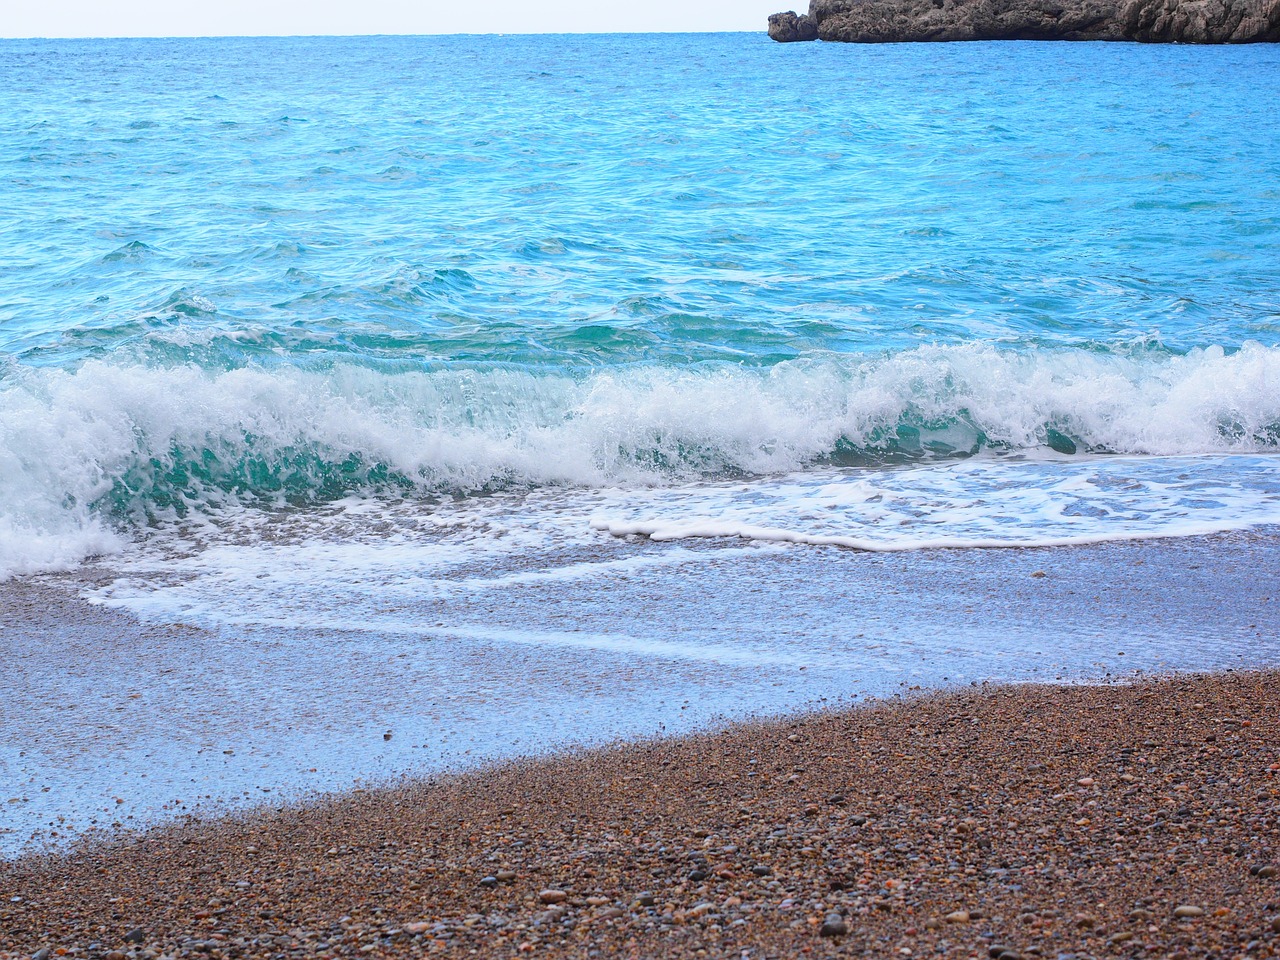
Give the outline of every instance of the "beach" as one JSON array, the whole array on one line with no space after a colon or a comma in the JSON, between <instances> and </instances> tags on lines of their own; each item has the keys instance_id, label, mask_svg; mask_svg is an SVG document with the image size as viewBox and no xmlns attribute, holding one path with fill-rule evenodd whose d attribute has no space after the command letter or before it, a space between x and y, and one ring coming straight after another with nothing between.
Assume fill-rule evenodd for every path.
<instances>
[{"instance_id":1,"label":"beach","mask_svg":"<svg viewBox=\"0 0 1280 960\"><path fill-rule=\"evenodd\" d=\"M1274 957L1280 944L1280 706L1276 673L1243 671L1097 686L983 686L675 738L659 739L531 761L223 819L183 823L119 837L45 859L35 855L0 865L0 924L8 957L58 954L84 957L499 956L1046 956Z\"/></svg>"}]
</instances>

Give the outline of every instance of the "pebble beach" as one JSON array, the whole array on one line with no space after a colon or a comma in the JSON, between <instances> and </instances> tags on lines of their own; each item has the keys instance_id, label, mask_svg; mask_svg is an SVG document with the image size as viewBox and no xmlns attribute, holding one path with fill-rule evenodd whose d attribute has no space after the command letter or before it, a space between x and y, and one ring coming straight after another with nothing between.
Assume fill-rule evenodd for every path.
<instances>
[{"instance_id":1,"label":"pebble beach","mask_svg":"<svg viewBox=\"0 0 1280 960\"><path fill-rule=\"evenodd\" d=\"M1280 953L1280 674L1269 671L1142 679L1109 686L975 686L670 739L641 741L334 796L327 799L86 840L69 850L0 863L0 958L67 956L116 960L164 957L793 957L797 956L956 957L1273 957Z\"/></svg>"}]
</instances>

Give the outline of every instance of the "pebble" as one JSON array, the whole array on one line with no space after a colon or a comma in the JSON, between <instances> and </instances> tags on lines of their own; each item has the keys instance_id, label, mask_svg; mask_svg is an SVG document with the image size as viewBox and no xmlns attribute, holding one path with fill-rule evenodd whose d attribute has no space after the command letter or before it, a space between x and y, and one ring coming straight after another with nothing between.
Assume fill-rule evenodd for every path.
<instances>
[{"instance_id":1,"label":"pebble","mask_svg":"<svg viewBox=\"0 0 1280 960\"><path fill-rule=\"evenodd\" d=\"M135 928L125 933L123 940L127 943L143 943L145 939L145 934L142 928Z\"/></svg>"},{"instance_id":2,"label":"pebble","mask_svg":"<svg viewBox=\"0 0 1280 960\"><path fill-rule=\"evenodd\" d=\"M555 889L546 889L539 892L538 899L545 904L555 904L562 903L568 899L568 894L563 891Z\"/></svg>"},{"instance_id":3,"label":"pebble","mask_svg":"<svg viewBox=\"0 0 1280 960\"><path fill-rule=\"evenodd\" d=\"M821 926L819 934L823 937L837 937L847 935L848 931L847 923L841 915L833 913L827 916Z\"/></svg>"},{"instance_id":4,"label":"pebble","mask_svg":"<svg viewBox=\"0 0 1280 960\"><path fill-rule=\"evenodd\" d=\"M1280 916L1277 916L1272 919L1271 923L1271 927L1272 931L1276 933L1280 933Z\"/></svg>"},{"instance_id":5,"label":"pebble","mask_svg":"<svg viewBox=\"0 0 1280 960\"><path fill-rule=\"evenodd\" d=\"M1201 907L1190 905L1180 905L1174 911L1175 918L1184 919L1203 917L1205 911Z\"/></svg>"},{"instance_id":6,"label":"pebble","mask_svg":"<svg viewBox=\"0 0 1280 960\"><path fill-rule=\"evenodd\" d=\"M943 918L945 922L956 924L969 922L971 918L971 914L967 911L963 910L959 910L946 914Z\"/></svg>"}]
</instances>

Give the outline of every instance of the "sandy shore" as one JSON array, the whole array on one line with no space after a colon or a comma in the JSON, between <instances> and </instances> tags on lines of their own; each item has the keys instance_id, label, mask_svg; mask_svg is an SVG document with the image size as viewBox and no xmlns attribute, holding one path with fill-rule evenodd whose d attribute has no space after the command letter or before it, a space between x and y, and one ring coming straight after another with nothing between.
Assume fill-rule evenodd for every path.
<instances>
[{"instance_id":1,"label":"sandy shore","mask_svg":"<svg viewBox=\"0 0 1280 960\"><path fill-rule=\"evenodd\" d=\"M1280 950L1280 673L1260 671L1096 687L984 687L667 741L649 742L484 770L454 778L350 795L306 807L168 827L51 858L27 857L0 868L0 957L64 955L97 957L486 956L1002 956L1272 957Z\"/></svg>"}]
</instances>

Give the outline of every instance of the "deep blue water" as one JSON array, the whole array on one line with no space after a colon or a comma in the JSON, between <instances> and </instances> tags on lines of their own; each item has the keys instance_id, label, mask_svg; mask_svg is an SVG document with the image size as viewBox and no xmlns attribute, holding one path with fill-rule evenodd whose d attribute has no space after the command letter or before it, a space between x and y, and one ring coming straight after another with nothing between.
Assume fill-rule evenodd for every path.
<instances>
[{"instance_id":1,"label":"deep blue water","mask_svg":"<svg viewBox=\"0 0 1280 960\"><path fill-rule=\"evenodd\" d=\"M979 541L992 530L950 526L971 479L946 470L977 454L983 486L1038 498L1085 483L1089 497L1050 504L1049 514L1080 518L1047 539L1248 526L1280 517L1274 466L1280 419L1280 50L1111 44L775 45L760 34L722 35L36 41L0 41L0 568L17 574L72 565L178 519L205 518L216 527L262 506L314 510L335 500L433 505L443 496L559 490L636 492L613 519L635 520L657 490L692 484L700 518L732 514L753 527L805 527L776 478L833 477L896 484L895 525L915 517ZM865 538L884 517L850 509L810 532ZM1109 497L1128 484L1142 488L1139 507Z\"/></svg>"}]
</instances>

